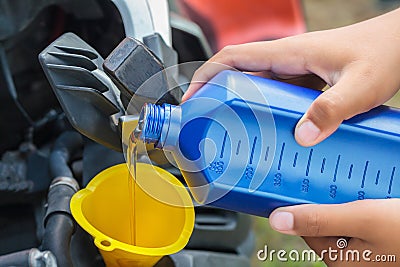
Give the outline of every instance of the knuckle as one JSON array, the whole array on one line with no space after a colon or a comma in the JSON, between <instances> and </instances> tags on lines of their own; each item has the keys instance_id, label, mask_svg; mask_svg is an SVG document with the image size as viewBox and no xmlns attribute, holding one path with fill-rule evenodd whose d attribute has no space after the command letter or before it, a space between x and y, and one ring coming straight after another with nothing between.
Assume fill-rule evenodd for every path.
<instances>
[{"instance_id":1,"label":"knuckle","mask_svg":"<svg viewBox=\"0 0 400 267\"><path fill-rule=\"evenodd\" d=\"M228 54L228 55L233 53L233 52L237 46L238 45L228 45L224 47L219 53L222 54L226 54L224 55Z\"/></svg>"},{"instance_id":2,"label":"knuckle","mask_svg":"<svg viewBox=\"0 0 400 267\"><path fill-rule=\"evenodd\" d=\"M311 211L307 216L306 231L306 235L309 236L319 236L321 233L321 229L322 229L326 226L327 222L326 218L316 211Z\"/></svg>"},{"instance_id":3,"label":"knuckle","mask_svg":"<svg viewBox=\"0 0 400 267\"><path fill-rule=\"evenodd\" d=\"M332 121L336 119L344 119L340 115L342 112L341 108L342 98L335 93L331 93L325 92L318 99L313 102L310 116L316 121L324 122L328 121Z\"/></svg>"},{"instance_id":4,"label":"knuckle","mask_svg":"<svg viewBox=\"0 0 400 267\"><path fill-rule=\"evenodd\" d=\"M234 63L235 54L237 50L238 45L227 45L229 46L225 46L216 56L216 59L217 57L218 61L221 61L230 66L234 66L235 62Z\"/></svg>"}]
</instances>

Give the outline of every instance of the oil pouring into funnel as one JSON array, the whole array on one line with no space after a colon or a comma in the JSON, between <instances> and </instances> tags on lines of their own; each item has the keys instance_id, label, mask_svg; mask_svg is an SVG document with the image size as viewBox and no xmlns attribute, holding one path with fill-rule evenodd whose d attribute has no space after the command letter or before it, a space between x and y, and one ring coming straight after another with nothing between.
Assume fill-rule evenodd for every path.
<instances>
[{"instance_id":1,"label":"oil pouring into funnel","mask_svg":"<svg viewBox=\"0 0 400 267\"><path fill-rule=\"evenodd\" d=\"M178 106L166 104L162 105L147 104L143 107L136 137L144 142L153 144L157 148L171 152L186 181L193 196L199 203L266 217L276 208L281 206L306 203L340 203L369 198L391 198L400 196L400 156L398 152L400 148L400 111L389 107L381 106L344 122L334 134L322 143L310 148L302 147L296 143L293 135L294 127L311 103L322 92L231 71L223 71L206 84L189 100ZM262 95L266 101L261 101L258 94Z\"/></svg>"}]
</instances>

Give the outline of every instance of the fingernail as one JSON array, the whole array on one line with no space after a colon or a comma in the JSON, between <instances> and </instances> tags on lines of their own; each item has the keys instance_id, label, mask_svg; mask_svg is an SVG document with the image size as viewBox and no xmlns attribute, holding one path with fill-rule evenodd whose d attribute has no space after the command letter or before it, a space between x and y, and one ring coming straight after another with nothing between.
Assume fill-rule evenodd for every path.
<instances>
[{"instance_id":1,"label":"fingernail","mask_svg":"<svg viewBox=\"0 0 400 267\"><path fill-rule=\"evenodd\" d=\"M295 132L296 138L298 140L303 144L312 144L319 136L321 132L319 128L310 120L305 120L298 126Z\"/></svg>"},{"instance_id":2,"label":"fingernail","mask_svg":"<svg viewBox=\"0 0 400 267\"><path fill-rule=\"evenodd\" d=\"M289 212L279 211L274 213L273 214L269 219L272 227L274 229L278 231L286 231L293 230L294 226L294 219L293 214Z\"/></svg>"}]
</instances>

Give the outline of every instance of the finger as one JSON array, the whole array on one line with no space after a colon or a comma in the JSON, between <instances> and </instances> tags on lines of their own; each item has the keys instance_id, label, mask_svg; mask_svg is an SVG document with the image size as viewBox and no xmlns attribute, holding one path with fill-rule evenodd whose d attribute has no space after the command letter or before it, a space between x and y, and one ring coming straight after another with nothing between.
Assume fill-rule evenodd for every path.
<instances>
[{"instance_id":1,"label":"finger","mask_svg":"<svg viewBox=\"0 0 400 267\"><path fill-rule=\"evenodd\" d=\"M320 255L322 251L327 249L330 247L335 248L337 243L338 237L302 237L309 247L315 251L318 255Z\"/></svg>"},{"instance_id":2,"label":"finger","mask_svg":"<svg viewBox=\"0 0 400 267\"><path fill-rule=\"evenodd\" d=\"M299 75L311 73L306 66L304 52L306 47L308 48L307 42L308 38L303 38L300 36L296 36L273 41L249 43L245 44L228 46L224 48L198 69L193 76L191 84L181 100L186 100L206 82L223 70L232 69L243 71L257 72L262 71L271 71L276 73L292 75Z\"/></svg>"},{"instance_id":3,"label":"finger","mask_svg":"<svg viewBox=\"0 0 400 267\"><path fill-rule=\"evenodd\" d=\"M314 74L298 75L284 75L273 73L270 71L260 71L258 72L244 72L244 73L252 75L276 80L294 85L303 87L310 88L317 90L321 90L325 88L327 84L323 79L318 76Z\"/></svg>"},{"instance_id":4,"label":"finger","mask_svg":"<svg viewBox=\"0 0 400 267\"><path fill-rule=\"evenodd\" d=\"M312 103L308 110L300 120L297 125L295 131L295 137L297 142L303 146L312 146L317 144L325 139L333 133L345 119L348 119L356 115L367 111L375 107L380 104L374 94L376 85L372 82L363 83L358 73L357 68L344 74L334 86L323 93Z\"/></svg>"},{"instance_id":5,"label":"finger","mask_svg":"<svg viewBox=\"0 0 400 267\"><path fill-rule=\"evenodd\" d=\"M197 70L196 71L193 76L190 84L187 90L183 96L182 98L182 102L186 101L189 98L205 83L211 79L216 74L224 70L236 70L236 69L230 66L216 61L212 59L210 59L210 60L206 62Z\"/></svg>"},{"instance_id":6,"label":"finger","mask_svg":"<svg viewBox=\"0 0 400 267\"><path fill-rule=\"evenodd\" d=\"M371 216L371 214L378 213L386 203L381 200L363 200L342 204L322 205L310 204L279 208L272 213L269 220L272 228L279 232L292 235L318 237L343 236L363 238L366 233L370 233L371 229L375 224L375 220L380 220L379 218Z\"/></svg>"},{"instance_id":7,"label":"finger","mask_svg":"<svg viewBox=\"0 0 400 267\"><path fill-rule=\"evenodd\" d=\"M325 263L327 263L326 259L322 253L326 253L323 251L329 250L329 247L334 248L335 248L335 245L337 238L333 237L303 237L304 240L311 249L316 253L318 261L319 260L324 260ZM333 267L333 265L329 265L329 267ZM307 254L302 253L302 255L306 255ZM304 258L308 261L309 259ZM307 255L310 255L309 252Z\"/></svg>"},{"instance_id":8,"label":"finger","mask_svg":"<svg viewBox=\"0 0 400 267\"><path fill-rule=\"evenodd\" d=\"M308 246L318 255L318 259L322 260L330 267L339 266L343 266L343 261L348 261L352 263L351 267L352 266L364 266L366 262L362 258L362 252L370 248L366 242L360 239L356 238L330 237L303 237ZM308 253L303 255L309 255Z\"/></svg>"},{"instance_id":9,"label":"finger","mask_svg":"<svg viewBox=\"0 0 400 267\"><path fill-rule=\"evenodd\" d=\"M340 261L334 262L332 262L326 252L331 250L330 249L338 250L337 249L337 245L338 237L303 237L304 240L311 249L315 252L318 257L319 260L323 260L329 267L340 266L341 262Z\"/></svg>"},{"instance_id":10,"label":"finger","mask_svg":"<svg viewBox=\"0 0 400 267\"><path fill-rule=\"evenodd\" d=\"M283 75L275 74L273 73L271 78L277 80L295 85L314 89L319 90L323 89L326 85L326 82L318 76L314 74L298 75Z\"/></svg>"},{"instance_id":11,"label":"finger","mask_svg":"<svg viewBox=\"0 0 400 267\"><path fill-rule=\"evenodd\" d=\"M274 73L273 75L270 71L254 71L252 72L248 71L244 71L244 73L255 76L257 76L265 78L271 79L274 77Z\"/></svg>"}]
</instances>

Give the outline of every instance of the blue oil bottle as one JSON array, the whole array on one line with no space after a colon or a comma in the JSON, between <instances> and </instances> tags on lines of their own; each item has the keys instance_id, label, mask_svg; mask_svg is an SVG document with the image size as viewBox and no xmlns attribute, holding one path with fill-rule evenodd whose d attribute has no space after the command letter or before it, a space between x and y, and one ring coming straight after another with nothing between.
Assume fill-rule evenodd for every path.
<instances>
[{"instance_id":1,"label":"blue oil bottle","mask_svg":"<svg viewBox=\"0 0 400 267\"><path fill-rule=\"evenodd\" d=\"M223 208L266 217L277 207L305 203L340 203L369 198L391 198L400 196L400 110L382 106L343 122L337 131L318 145L307 148L297 144L293 135L296 124L312 102L321 92L280 82L231 71L223 71L206 84L190 99L179 106L146 104L142 110L136 136L147 143L154 143L155 147L171 152L186 181L193 196L197 202Z\"/></svg>"}]
</instances>

